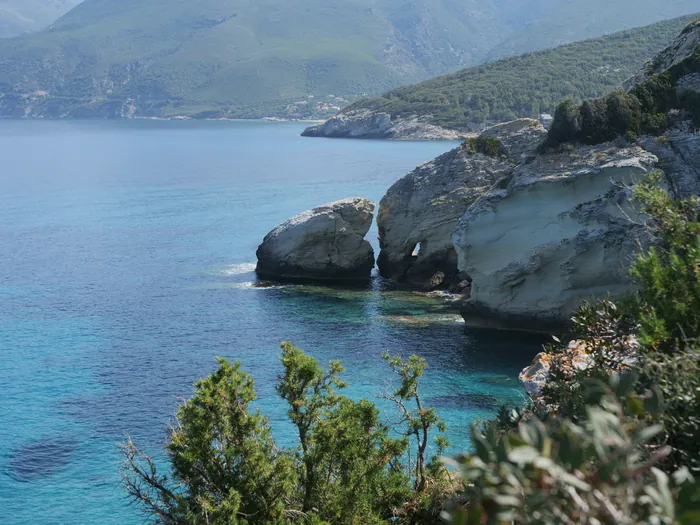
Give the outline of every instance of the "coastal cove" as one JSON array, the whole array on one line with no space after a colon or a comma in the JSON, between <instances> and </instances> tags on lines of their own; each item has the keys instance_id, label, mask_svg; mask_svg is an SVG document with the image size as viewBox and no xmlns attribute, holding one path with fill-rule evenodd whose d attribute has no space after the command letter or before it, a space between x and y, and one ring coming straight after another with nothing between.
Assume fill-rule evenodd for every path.
<instances>
[{"instance_id":1,"label":"coastal cove","mask_svg":"<svg viewBox=\"0 0 700 525\"><path fill-rule=\"evenodd\" d=\"M128 432L141 447L157 453L178 402L191 395L193 382L216 369L216 355L239 361L255 379L259 398L255 404L270 418L277 440L286 445L285 406L275 393L281 341L290 340L325 364L333 358L344 362L351 397L374 398L383 391L387 369L381 358L383 350L402 355L419 354L430 363L425 380L426 401L446 420L455 449L468 449L469 423L491 416L502 403L516 404L525 398L516 376L542 348L538 336L465 329L455 299L448 294L398 291L378 276L362 288L261 284L254 273L256 248L271 228L297 213L334 200L361 196L378 202L390 186L409 171L456 146L453 142L399 142L352 140L311 140L300 137L305 123L275 122L122 120L116 121L0 121L0 205L3 221L0 237L0 388L5 400L0 416L0 520L1 524L135 525L143 521L135 508L129 507L118 484L119 444ZM377 229L374 223L367 237L378 253Z\"/></svg>"}]
</instances>

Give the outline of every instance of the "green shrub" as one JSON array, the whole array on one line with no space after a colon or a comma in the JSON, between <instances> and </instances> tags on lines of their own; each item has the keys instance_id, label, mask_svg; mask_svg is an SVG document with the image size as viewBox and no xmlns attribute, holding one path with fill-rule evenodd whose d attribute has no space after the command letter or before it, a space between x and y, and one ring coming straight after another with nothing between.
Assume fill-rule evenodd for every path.
<instances>
[{"instance_id":1,"label":"green shrub","mask_svg":"<svg viewBox=\"0 0 700 525\"><path fill-rule=\"evenodd\" d=\"M195 396L179 408L177 415L179 424L172 429L166 451L170 464L170 473L166 475L160 473L152 459L139 450L130 440L123 447L125 463L122 470L125 488L132 499L140 505L143 512L157 523L167 524L246 523L252 525L281 522L284 516L285 500L290 497L297 482L295 466L289 454L279 452L273 442L268 421L258 413L250 410L250 403L256 398L251 377L240 370L240 364L231 365L222 359L218 370L210 376L197 382ZM238 518L244 515L250 517L245 521Z\"/></svg>"},{"instance_id":2,"label":"green shrub","mask_svg":"<svg viewBox=\"0 0 700 525\"><path fill-rule=\"evenodd\" d=\"M461 146L470 154L480 153L492 157L497 157L505 155L505 150L500 140L496 139L480 137L474 137L466 140Z\"/></svg>"},{"instance_id":3,"label":"green shrub","mask_svg":"<svg viewBox=\"0 0 700 525\"><path fill-rule=\"evenodd\" d=\"M178 409L177 424L171 428L166 449L170 470L162 475L154 461L130 441L124 446L123 483L130 497L153 522L168 525L256 525L301 523L314 525L379 524L391 519L398 524L437 524L443 503L454 489L444 466L427 452L434 430L445 430L434 410L422 404L418 386L426 365L422 359L412 355L407 361L387 356L390 367L400 381L396 389L387 395L402 409L395 429L380 420L378 408L369 400L354 401L338 393L347 386L340 378L343 368L336 360L325 371L315 359L288 343L282 343L282 363L285 370L278 383L278 392L288 405L288 416L296 432L298 447L280 450L274 443L267 420L249 405L256 398L252 377L221 358L219 370L196 383L194 396ZM438 455L448 444L444 437L435 437ZM415 447L408 442L415 437Z\"/></svg>"},{"instance_id":4,"label":"green shrub","mask_svg":"<svg viewBox=\"0 0 700 525\"><path fill-rule=\"evenodd\" d=\"M677 83L683 76L700 72L700 44L693 55L671 66L667 71L656 74L634 86L628 93L616 91L602 98L586 100L577 108L571 101L566 101L558 106L544 147L552 147L569 142L581 142L587 144L598 144L612 140L618 136L635 137L641 133L658 135L668 128L668 112L673 109L680 109L688 112L696 125L700 125L700 94L690 91L678 92Z\"/></svg>"},{"instance_id":5,"label":"green shrub","mask_svg":"<svg viewBox=\"0 0 700 525\"><path fill-rule=\"evenodd\" d=\"M621 91L615 91L606 97L607 111L607 124L611 134L618 136L630 133L636 135L640 133L642 129L642 106L638 98L634 96Z\"/></svg>"},{"instance_id":6,"label":"green shrub","mask_svg":"<svg viewBox=\"0 0 700 525\"><path fill-rule=\"evenodd\" d=\"M642 345L650 350L672 353L679 349L683 350L687 342L700 336L700 199L696 196L682 202L675 202L659 184L662 180L661 175L657 173L637 187L635 195L643 205L643 210L651 219L648 223L649 232L655 237L655 245L639 256L632 267L631 273L641 285L636 297L636 306L638 310L635 314L640 324L639 332Z\"/></svg>"},{"instance_id":7,"label":"green shrub","mask_svg":"<svg viewBox=\"0 0 700 525\"><path fill-rule=\"evenodd\" d=\"M571 99L566 99L558 105L548 135L545 145L550 146L575 141L580 136L581 130L581 112L579 106L574 103Z\"/></svg>"},{"instance_id":8,"label":"green shrub","mask_svg":"<svg viewBox=\"0 0 700 525\"><path fill-rule=\"evenodd\" d=\"M625 525L675 523L693 525L700 517L700 485L685 468L669 476L655 466L670 452L668 447L651 447L652 439L662 431L662 426L647 423L645 415L659 409L661 400L651 393L638 394L634 390L634 379L614 376L609 383L587 382L583 394L588 402L584 414L577 422L568 419L553 418L545 422L535 418L520 423L517 431L502 433L491 423L483 432L474 427L471 436L477 452L456 459L454 463L461 473L465 482L464 504L459 504L451 513L451 522L457 524L612 524Z\"/></svg>"}]
</instances>

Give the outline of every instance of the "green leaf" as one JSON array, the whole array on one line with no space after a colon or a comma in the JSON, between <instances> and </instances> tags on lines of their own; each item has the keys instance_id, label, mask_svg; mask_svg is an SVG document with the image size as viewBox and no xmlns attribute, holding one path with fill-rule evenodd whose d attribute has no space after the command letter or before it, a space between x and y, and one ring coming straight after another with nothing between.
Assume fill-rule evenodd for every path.
<instances>
[{"instance_id":1,"label":"green leaf","mask_svg":"<svg viewBox=\"0 0 700 525\"><path fill-rule=\"evenodd\" d=\"M522 466L528 463L532 463L536 458L540 457L539 451L533 447L529 446L523 446L512 449L508 455L508 460L521 466Z\"/></svg>"}]
</instances>

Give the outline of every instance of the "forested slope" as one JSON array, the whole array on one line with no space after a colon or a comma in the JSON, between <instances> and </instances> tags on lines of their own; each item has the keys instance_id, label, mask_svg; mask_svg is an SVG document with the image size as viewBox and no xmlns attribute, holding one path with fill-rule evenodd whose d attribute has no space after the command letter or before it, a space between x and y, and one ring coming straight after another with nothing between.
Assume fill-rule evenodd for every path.
<instances>
[{"instance_id":1,"label":"forested slope","mask_svg":"<svg viewBox=\"0 0 700 525\"><path fill-rule=\"evenodd\" d=\"M521 117L536 117L543 112L553 112L556 106L563 98L570 97L576 101L586 98L601 96L621 86L623 81L636 72L644 62L670 43L682 28L699 15L690 15L611 35L489 63L432 79L418 84L395 89L378 98L362 100L347 108L343 113L351 113L363 110L390 113L394 119L413 115L428 116L431 123L451 129L474 129L488 121L506 121Z\"/></svg>"}]
</instances>

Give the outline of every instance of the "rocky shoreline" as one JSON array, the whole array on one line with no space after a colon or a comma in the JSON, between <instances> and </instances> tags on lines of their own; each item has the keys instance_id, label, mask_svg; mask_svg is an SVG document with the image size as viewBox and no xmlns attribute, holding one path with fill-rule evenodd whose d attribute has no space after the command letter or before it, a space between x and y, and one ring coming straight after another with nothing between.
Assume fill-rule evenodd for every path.
<instances>
[{"instance_id":1,"label":"rocky shoreline","mask_svg":"<svg viewBox=\"0 0 700 525\"><path fill-rule=\"evenodd\" d=\"M689 113L675 110L668 114L668 126L660 136L621 137L600 144L567 143L557 147L544 147L548 134L538 120L522 119L489 128L480 135L468 137L461 145L413 170L389 188L380 203L376 219L381 250L377 260L380 275L405 288L421 291L444 290L461 294L463 301L462 314L467 325L496 329L553 333L562 331L581 302L622 295L635 289L627 271L638 249L651 241L632 198L635 184L652 172L662 171L669 191L682 198L700 194L700 139ZM458 137L454 131L437 130L416 118L394 123L389 114L361 110L346 112L303 132L308 136L408 139ZM693 45L700 45L700 30L687 31L629 82L628 88L686 58ZM328 278L324 264L333 259L327 248L322 248L317 262L306 261L305 277ZM689 71L677 80L678 97L700 95L697 73ZM326 232L316 233L322 240L336 235L333 221L325 222ZM304 240L299 258L309 258L313 252L311 240ZM374 258L361 269L368 278ZM266 264L262 258L258 268L265 273ZM369 261L364 247L361 260Z\"/></svg>"},{"instance_id":2,"label":"rocky shoreline","mask_svg":"<svg viewBox=\"0 0 700 525\"><path fill-rule=\"evenodd\" d=\"M341 113L322 123L308 127L301 135L307 137L344 138L402 140L462 140L476 134L448 129L429 123L430 116L416 116L400 119L394 119L387 113L381 112L377 113L366 110L349 110Z\"/></svg>"}]
</instances>

